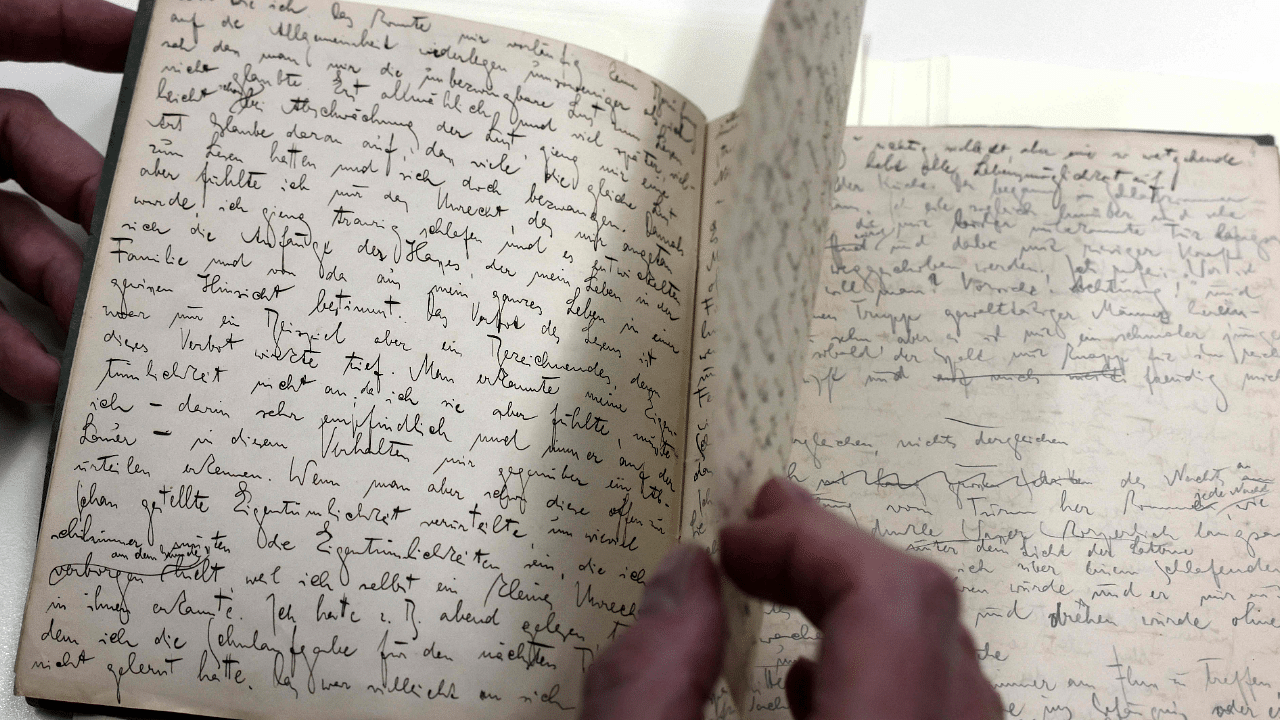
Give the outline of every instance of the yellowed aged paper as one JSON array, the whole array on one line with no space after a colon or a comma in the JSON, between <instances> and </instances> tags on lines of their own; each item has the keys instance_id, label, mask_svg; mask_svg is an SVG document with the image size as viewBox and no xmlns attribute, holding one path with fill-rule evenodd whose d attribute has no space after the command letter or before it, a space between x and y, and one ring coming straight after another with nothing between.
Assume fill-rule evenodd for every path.
<instances>
[{"instance_id":1,"label":"yellowed aged paper","mask_svg":"<svg viewBox=\"0 0 1280 720\"><path fill-rule=\"evenodd\" d=\"M439 16L346 3L187 2L157 2L98 252L61 426L18 659L17 691L32 697L233 717L569 717L576 713L584 670L595 654L632 621L646 574L676 539L705 119L668 87L608 58L543 38Z\"/></svg>"},{"instance_id":2,"label":"yellowed aged paper","mask_svg":"<svg viewBox=\"0 0 1280 720\"><path fill-rule=\"evenodd\" d=\"M745 141L738 145L730 201L723 206L725 221L715 282L720 313L714 342L717 348L716 396L710 449L716 480L713 500L720 525L744 518L758 486L785 468L822 243L825 236L841 135L845 120L863 8L861 2L792 0L775 3L766 22L765 32L738 115ZM727 581L722 588L729 629L724 676L740 709L749 691L748 669L760 620L758 603L747 598Z\"/></svg>"},{"instance_id":3,"label":"yellowed aged paper","mask_svg":"<svg viewBox=\"0 0 1280 720\"><path fill-rule=\"evenodd\" d=\"M962 617L1011 717L1070 718L1274 716L1279 713L1280 523L1275 504L1280 315L1276 292L1280 238L1280 181L1275 150L1244 139L1105 132L977 128L928 129L850 128L846 137L791 457L790 475L832 509L878 538L940 563L955 573L964 597ZM762 633L756 704L786 718L782 679L793 657L813 650L821 635L792 609L771 607Z\"/></svg>"},{"instance_id":4,"label":"yellowed aged paper","mask_svg":"<svg viewBox=\"0 0 1280 720\"><path fill-rule=\"evenodd\" d=\"M696 301L693 317L687 439L684 472L681 539L698 543L714 550L717 542L718 518L713 501L716 486L715 471L711 449L718 385L717 331L720 312L717 278L721 246L732 201L732 181L744 128L739 113L731 113L707 123L707 153L703 181L704 193L698 254Z\"/></svg>"},{"instance_id":5,"label":"yellowed aged paper","mask_svg":"<svg viewBox=\"0 0 1280 720\"><path fill-rule=\"evenodd\" d=\"M707 151L703 181L704 193L698 256L696 299L692 339L687 432L682 493L681 540L698 543L717 553L720 516L715 500L718 484L712 447L715 434L713 430L721 389L717 334L722 310L717 279L722 247L732 201L733 181L737 167L738 149L743 139L744 127L739 113L731 113L707 123ZM713 692L707 712L712 718L735 712L729 686L721 681ZM741 643L748 637L744 630L735 653L739 655L750 654ZM735 592L726 584L722 584L722 592ZM744 611L751 613L749 604Z\"/></svg>"}]
</instances>

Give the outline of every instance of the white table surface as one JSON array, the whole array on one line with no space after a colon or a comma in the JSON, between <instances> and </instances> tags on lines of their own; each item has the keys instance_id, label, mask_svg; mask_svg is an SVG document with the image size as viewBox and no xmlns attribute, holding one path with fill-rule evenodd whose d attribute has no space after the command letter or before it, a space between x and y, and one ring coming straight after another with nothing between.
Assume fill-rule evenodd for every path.
<instances>
[{"instance_id":1,"label":"white table surface","mask_svg":"<svg viewBox=\"0 0 1280 720\"><path fill-rule=\"evenodd\" d=\"M1072 4L1037 0L870 0L863 31L872 37L870 56L878 60L907 60L934 56L963 55L1040 62L1107 70L1169 73L1262 83L1280 83L1280 1L1221 0L1211 3L1189 0L1077 0ZM626 61L680 89L712 118L736 106L767 5L764 0L394 0L395 4L521 28L587 46ZM36 538L51 414L50 408L25 406L0 393L0 720L54 716L11 696L13 664ZM15 87L36 93L66 122L101 150L106 146L119 87L118 77L59 66L0 63L0 87ZM49 312L0 279L0 301L25 320L49 347L60 352L63 342ZM70 236L82 242L85 233L62 221Z\"/></svg>"}]
</instances>

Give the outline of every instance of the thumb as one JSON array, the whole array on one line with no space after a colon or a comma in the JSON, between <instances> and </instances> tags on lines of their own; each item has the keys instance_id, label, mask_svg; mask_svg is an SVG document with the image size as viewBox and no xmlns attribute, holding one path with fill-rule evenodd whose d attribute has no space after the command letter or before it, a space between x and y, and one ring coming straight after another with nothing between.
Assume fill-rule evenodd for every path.
<instances>
[{"instance_id":1,"label":"thumb","mask_svg":"<svg viewBox=\"0 0 1280 720\"><path fill-rule=\"evenodd\" d=\"M721 668L723 627L718 575L707 551L695 545L679 545L665 558L652 577L646 581L646 590L635 621L591 666L586 677L581 720L698 720Z\"/></svg>"}]
</instances>

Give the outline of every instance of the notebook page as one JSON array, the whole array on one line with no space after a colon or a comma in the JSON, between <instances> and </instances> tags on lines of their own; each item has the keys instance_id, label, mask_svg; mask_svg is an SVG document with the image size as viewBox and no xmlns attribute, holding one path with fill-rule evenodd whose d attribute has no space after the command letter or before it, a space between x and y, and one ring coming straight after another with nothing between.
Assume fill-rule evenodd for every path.
<instances>
[{"instance_id":1,"label":"notebook page","mask_svg":"<svg viewBox=\"0 0 1280 720\"><path fill-rule=\"evenodd\" d=\"M1280 616L1280 522L1271 493L1276 476L1280 317L1276 284L1280 243L1280 181L1275 150L1244 139L1101 132L986 128L849 128L818 296L789 473L828 506L876 537L942 564L955 573L963 595L963 623L975 635L984 667L1004 697L1010 716L1054 718L1264 716L1280 712L1276 631ZM785 657L817 643L819 635L793 612L770 615L762 636Z\"/></svg>"},{"instance_id":2,"label":"notebook page","mask_svg":"<svg viewBox=\"0 0 1280 720\"><path fill-rule=\"evenodd\" d=\"M634 615L646 572L675 540L704 118L673 90L609 58L534 36L444 17L347 3L157 2L87 301L61 428L19 660L18 690L31 696L238 717L566 716L574 715L585 665Z\"/></svg>"}]
</instances>

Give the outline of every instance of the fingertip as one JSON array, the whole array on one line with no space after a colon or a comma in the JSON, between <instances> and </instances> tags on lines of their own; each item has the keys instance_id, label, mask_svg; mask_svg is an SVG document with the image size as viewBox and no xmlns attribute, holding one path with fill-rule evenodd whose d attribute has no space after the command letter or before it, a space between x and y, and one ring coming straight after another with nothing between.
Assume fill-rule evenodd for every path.
<instances>
[{"instance_id":1,"label":"fingertip","mask_svg":"<svg viewBox=\"0 0 1280 720\"><path fill-rule=\"evenodd\" d=\"M24 350L17 362L22 363L21 367L12 372L6 372L3 381L0 381L0 389L22 402L35 404L50 405L55 401L61 369L59 361L41 348Z\"/></svg>"},{"instance_id":2,"label":"fingertip","mask_svg":"<svg viewBox=\"0 0 1280 720\"><path fill-rule=\"evenodd\" d=\"M788 673L785 682L785 692L793 717L797 720L805 720L811 715L813 707L812 691L814 683L816 665L810 658L800 657L794 663Z\"/></svg>"},{"instance_id":3,"label":"fingertip","mask_svg":"<svg viewBox=\"0 0 1280 720\"><path fill-rule=\"evenodd\" d=\"M723 651L724 625L718 573L706 549L691 545L680 545L673 549L646 582L645 596L637 609L635 621L590 667L585 680L581 719L586 720L622 720L657 717L685 720L697 720L720 672Z\"/></svg>"},{"instance_id":4,"label":"fingertip","mask_svg":"<svg viewBox=\"0 0 1280 720\"><path fill-rule=\"evenodd\" d=\"M30 402L46 405L51 405L55 402L61 374L61 364L58 359L46 351L37 362L39 366L35 372L39 375L34 395Z\"/></svg>"},{"instance_id":5,"label":"fingertip","mask_svg":"<svg viewBox=\"0 0 1280 720\"><path fill-rule=\"evenodd\" d=\"M792 504L767 516L724 527L720 535L720 563L727 577L746 593L771 601L799 608L820 629L828 612L844 597L858 587L868 561L877 561L884 553L884 546L814 501Z\"/></svg>"},{"instance_id":6,"label":"fingertip","mask_svg":"<svg viewBox=\"0 0 1280 720\"><path fill-rule=\"evenodd\" d=\"M794 481L780 476L775 476L761 486L757 494L749 515L752 519L760 519L794 506L816 503L814 497L804 488Z\"/></svg>"},{"instance_id":7,"label":"fingertip","mask_svg":"<svg viewBox=\"0 0 1280 720\"><path fill-rule=\"evenodd\" d=\"M134 10L101 0L60 0L63 4L63 32L66 38L62 46L63 55L60 59L91 70L107 72L121 72L125 67L136 14Z\"/></svg>"},{"instance_id":8,"label":"fingertip","mask_svg":"<svg viewBox=\"0 0 1280 720\"><path fill-rule=\"evenodd\" d=\"M92 232L92 223L97 200L97 193L101 180L101 173L95 176L87 179L81 189L78 211L79 217L75 219L86 233Z\"/></svg>"},{"instance_id":9,"label":"fingertip","mask_svg":"<svg viewBox=\"0 0 1280 720\"><path fill-rule=\"evenodd\" d=\"M797 515L815 511L823 515L827 513L810 493L795 481L776 475L760 487L748 515L748 520L724 525L721 529L721 564L728 570L731 565L740 565L740 559L750 565L750 556L756 553L761 536L762 523L780 523L788 528L801 524ZM735 574L729 571L731 577Z\"/></svg>"},{"instance_id":10,"label":"fingertip","mask_svg":"<svg viewBox=\"0 0 1280 720\"><path fill-rule=\"evenodd\" d=\"M79 289L83 260L83 255L72 253L54 272L58 276L51 284L46 300L54 312L55 317L64 331L69 330Z\"/></svg>"},{"instance_id":11,"label":"fingertip","mask_svg":"<svg viewBox=\"0 0 1280 720\"><path fill-rule=\"evenodd\" d=\"M136 17L136 12L128 8L118 6L112 3L112 8L105 8L106 26L103 32L103 44L106 49L103 70L111 72L122 72L126 64L130 42Z\"/></svg>"},{"instance_id":12,"label":"fingertip","mask_svg":"<svg viewBox=\"0 0 1280 720\"><path fill-rule=\"evenodd\" d=\"M27 193L62 216L79 224L87 230L91 227L93 208L103 166L103 157L94 147L54 115L43 100L31 93L0 88L0 159L6 164L5 173L18 182ZM0 34L5 29L0 22Z\"/></svg>"},{"instance_id":13,"label":"fingertip","mask_svg":"<svg viewBox=\"0 0 1280 720\"><path fill-rule=\"evenodd\" d=\"M718 586L715 581L715 567L706 549L696 545L685 543L677 546L667 554L645 584L645 591L637 613L644 616L661 614L678 610L688 603L718 598Z\"/></svg>"},{"instance_id":14,"label":"fingertip","mask_svg":"<svg viewBox=\"0 0 1280 720\"><path fill-rule=\"evenodd\" d=\"M54 403L56 397L61 370L61 365L58 359L54 357L41 347L39 353L34 353L29 365L30 380L17 389L16 398L25 402L44 405L50 405Z\"/></svg>"}]
</instances>

